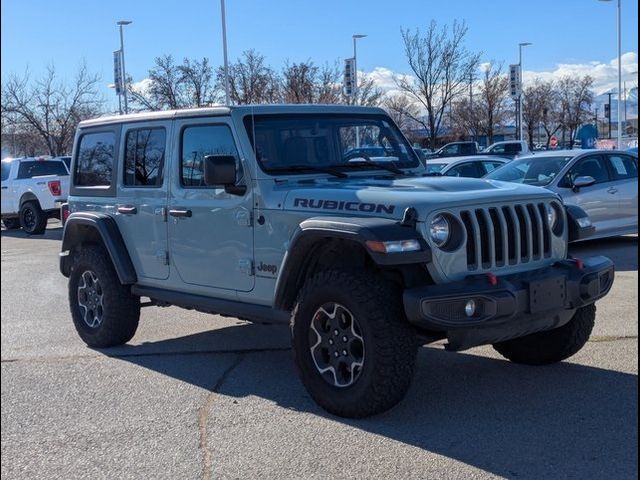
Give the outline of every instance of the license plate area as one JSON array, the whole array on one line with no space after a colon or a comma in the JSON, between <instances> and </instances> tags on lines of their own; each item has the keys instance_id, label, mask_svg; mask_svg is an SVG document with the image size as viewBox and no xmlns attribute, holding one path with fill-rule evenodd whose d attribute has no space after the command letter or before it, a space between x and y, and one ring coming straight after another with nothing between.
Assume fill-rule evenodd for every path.
<instances>
[{"instance_id":1,"label":"license plate area","mask_svg":"<svg viewBox=\"0 0 640 480\"><path fill-rule=\"evenodd\" d=\"M543 311L561 308L565 307L566 295L566 278L561 276L529 282L529 305L531 313L538 313Z\"/></svg>"}]
</instances>

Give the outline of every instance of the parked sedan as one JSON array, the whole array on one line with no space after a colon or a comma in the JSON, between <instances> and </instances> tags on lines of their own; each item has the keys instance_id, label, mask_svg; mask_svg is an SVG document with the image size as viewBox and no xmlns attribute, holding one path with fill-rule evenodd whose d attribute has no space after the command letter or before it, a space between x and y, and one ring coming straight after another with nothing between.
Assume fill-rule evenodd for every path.
<instances>
[{"instance_id":1,"label":"parked sedan","mask_svg":"<svg viewBox=\"0 0 640 480\"><path fill-rule=\"evenodd\" d=\"M430 175L437 175L459 177L481 178L488 173L505 164L509 160L490 156L483 156L473 155L475 156L452 157L432 159L427 159L426 163L427 173Z\"/></svg>"},{"instance_id":2,"label":"parked sedan","mask_svg":"<svg viewBox=\"0 0 640 480\"><path fill-rule=\"evenodd\" d=\"M541 186L556 192L562 197L566 205L576 205L587 213L596 230L587 238L597 238L638 233L638 155L626 152L597 150L569 150L544 152L515 160L488 174L485 178L489 179Z\"/></svg>"}]
</instances>

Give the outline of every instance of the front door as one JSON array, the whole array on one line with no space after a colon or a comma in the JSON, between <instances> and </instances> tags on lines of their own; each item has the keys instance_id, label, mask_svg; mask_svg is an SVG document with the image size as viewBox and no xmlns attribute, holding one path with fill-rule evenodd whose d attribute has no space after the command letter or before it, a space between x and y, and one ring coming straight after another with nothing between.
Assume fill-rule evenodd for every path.
<instances>
[{"instance_id":1,"label":"front door","mask_svg":"<svg viewBox=\"0 0 640 480\"><path fill-rule=\"evenodd\" d=\"M171 121L137 123L125 125L122 130L120 179L117 183L117 189L116 222L125 239L131 258L139 277L153 279L166 279L169 275L168 248L168 238L166 210L168 195L167 191L169 183L166 172L166 154L169 150L166 140L170 138Z\"/></svg>"},{"instance_id":2,"label":"front door","mask_svg":"<svg viewBox=\"0 0 640 480\"><path fill-rule=\"evenodd\" d=\"M559 186L566 187L560 192L564 202L569 205L577 205L586 212L595 228L597 234L610 232L617 222L618 204L617 193L613 187L609 169L604 155L589 155L578 160L561 181ZM589 176L595 178L595 184L574 191L571 186L576 178L582 176Z\"/></svg>"},{"instance_id":3,"label":"front door","mask_svg":"<svg viewBox=\"0 0 640 480\"><path fill-rule=\"evenodd\" d=\"M231 123L224 118L216 119L193 119L175 120L177 144L175 149L178 161L169 201L169 221L170 257L181 280L189 284L240 291L251 291L254 285L253 259L252 193L249 187L244 195L227 194L222 187L204 185L204 157L208 155L234 155L237 161L239 183L246 184L241 171L240 157Z\"/></svg>"}]
</instances>

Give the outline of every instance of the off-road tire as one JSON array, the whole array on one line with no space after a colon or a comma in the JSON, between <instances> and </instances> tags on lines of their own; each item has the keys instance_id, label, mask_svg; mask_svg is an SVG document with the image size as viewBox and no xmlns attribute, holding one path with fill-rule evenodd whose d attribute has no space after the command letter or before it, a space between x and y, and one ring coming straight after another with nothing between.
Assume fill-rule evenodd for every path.
<instances>
[{"instance_id":1,"label":"off-road tire","mask_svg":"<svg viewBox=\"0 0 640 480\"><path fill-rule=\"evenodd\" d=\"M46 213L41 208L38 201L28 201L21 204L19 215L19 220L22 230L29 235L35 235L44 234L46 227L48 218Z\"/></svg>"},{"instance_id":2,"label":"off-road tire","mask_svg":"<svg viewBox=\"0 0 640 480\"><path fill-rule=\"evenodd\" d=\"M414 330L406 320L402 304L402 295L399 287L377 275L364 272L329 270L317 274L306 281L297 298L292 313L290 325L294 358L300 379L312 398L325 410L340 417L360 418L384 412L397 404L404 397L410 386L413 375L418 345ZM310 335L311 321L318 308L328 302L336 302L346 307L357 320L364 343L364 363L355 383L347 387L338 387L331 385L321 376L312 357Z\"/></svg>"},{"instance_id":3,"label":"off-road tire","mask_svg":"<svg viewBox=\"0 0 640 480\"><path fill-rule=\"evenodd\" d=\"M19 229L20 227L20 223L18 218L9 218L7 219L3 219L2 222L6 229L9 230Z\"/></svg>"},{"instance_id":4,"label":"off-road tire","mask_svg":"<svg viewBox=\"0 0 640 480\"><path fill-rule=\"evenodd\" d=\"M587 343L595 323L596 310L595 303L578 309L571 320L561 327L552 330L541 332L495 344L493 346L501 355L513 362L529 365L545 365L560 362L574 355Z\"/></svg>"},{"instance_id":5,"label":"off-road tire","mask_svg":"<svg viewBox=\"0 0 640 480\"><path fill-rule=\"evenodd\" d=\"M126 343L134 336L138 326L140 314L140 301L139 297L132 295L128 286L121 284L110 259L102 247L92 245L83 247L73 257L69 281L69 302L74 325L79 335L88 346L98 348L112 347ZM97 326L92 327L85 321L80 304L78 288L85 272L91 272L98 279L103 301L102 320Z\"/></svg>"}]
</instances>

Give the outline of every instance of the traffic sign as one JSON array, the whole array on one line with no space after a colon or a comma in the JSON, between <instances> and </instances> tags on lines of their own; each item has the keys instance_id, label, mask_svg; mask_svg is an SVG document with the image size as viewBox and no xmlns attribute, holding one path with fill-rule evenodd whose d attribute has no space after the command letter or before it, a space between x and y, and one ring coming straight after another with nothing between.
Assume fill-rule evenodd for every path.
<instances>
[{"instance_id":1,"label":"traffic sign","mask_svg":"<svg viewBox=\"0 0 640 480\"><path fill-rule=\"evenodd\" d=\"M344 94L350 97L354 95L355 86L354 82L355 78L355 58L346 58L345 61L343 83L344 90Z\"/></svg>"},{"instance_id":2,"label":"traffic sign","mask_svg":"<svg viewBox=\"0 0 640 480\"><path fill-rule=\"evenodd\" d=\"M113 52L113 57L114 65L113 63L114 73L114 80L115 90L117 95L121 95L124 89L123 86L124 84L122 74L122 50L117 50Z\"/></svg>"},{"instance_id":3,"label":"traffic sign","mask_svg":"<svg viewBox=\"0 0 640 480\"><path fill-rule=\"evenodd\" d=\"M515 100L519 98L521 94L521 66L518 64L512 64L509 68L509 82L510 94L511 98Z\"/></svg>"}]
</instances>

